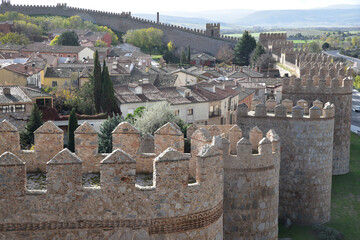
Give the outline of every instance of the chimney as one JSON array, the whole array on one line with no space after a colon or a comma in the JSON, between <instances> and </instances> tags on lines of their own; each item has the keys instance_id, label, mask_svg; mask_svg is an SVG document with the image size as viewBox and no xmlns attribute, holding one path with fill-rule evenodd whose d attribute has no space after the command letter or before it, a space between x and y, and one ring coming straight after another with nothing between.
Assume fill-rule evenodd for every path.
<instances>
[{"instance_id":1,"label":"chimney","mask_svg":"<svg viewBox=\"0 0 360 240\"><path fill-rule=\"evenodd\" d=\"M157 24L159 24L159 12L157 12Z\"/></svg>"},{"instance_id":2,"label":"chimney","mask_svg":"<svg viewBox=\"0 0 360 240\"><path fill-rule=\"evenodd\" d=\"M3 89L3 94L6 95L11 95L10 88L6 87L4 88Z\"/></svg>"}]
</instances>

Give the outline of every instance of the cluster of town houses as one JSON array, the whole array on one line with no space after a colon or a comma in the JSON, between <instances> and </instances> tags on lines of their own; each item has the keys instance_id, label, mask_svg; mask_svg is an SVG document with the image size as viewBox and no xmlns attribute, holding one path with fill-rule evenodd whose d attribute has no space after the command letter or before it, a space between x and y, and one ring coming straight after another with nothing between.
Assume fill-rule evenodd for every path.
<instances>
[{"instance_id":1,"label":"cluster of town houses","mask_svg":"<svg viewBox=\"0 0 360 240\"><path fill-rule=\"evenodd\" d=\"M92 73L94 64L94 54L97 50L101 62L105 61L109 69L110 76L114 86L116 101L123 115L134 112L137 107L146 106L165 101L170 103L175 115L179 116L185 123L208 124L235 124L235 112L238 105L244 102L250 106L254 98L263 102L270 98L277 99L278 103L281 98L281 86L279 71L234 67L236 66L217 68L214 57L202 52L192 52L190 66L182 67L172 64L158 63L153 61L152 56L141 52L139 48L126 43L113 47L95 47L89 43L99 39L110 41L105 34L92 34L88 31L79 32L81 46L51 46L47 41L40 43L34 43L27 45L0 45L0 92L16 96L12 98L6 97L0 98L0 114L21 129L25 124L30 112L32 103L36 103L40 106L53 108L53 101L52 96L43 92L40 88L73 89L80 89L89 79L89 73ZM57 35L64 30L58 30L49 34Z\"/></svg>"}]
</instances>

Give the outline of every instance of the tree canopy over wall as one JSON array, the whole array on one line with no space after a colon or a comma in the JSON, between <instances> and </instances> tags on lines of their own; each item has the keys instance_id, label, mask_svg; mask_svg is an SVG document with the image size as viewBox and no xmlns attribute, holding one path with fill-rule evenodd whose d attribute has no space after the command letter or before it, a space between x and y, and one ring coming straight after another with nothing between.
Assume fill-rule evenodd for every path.
<instances>
[{"instance_id":1,"label":"tree canopy over wall","mask_svg":"<svg viewBox=\"0 0 360 240\"><path fill-rule=\"evenodd\" d=\"M16 32L23 33L33 40L40 37L44 34L50 31L57 29L87 29L91 30L95 32L105 32L109 33L112 37L112 44L117 44L119 40L118 36L109 28L105 26L100 26L93 23L89 21L83 21L80 16L73 16L68 18L64 17L56 16L31 16L25 15L14 11L12 12L7 12L3 14L0 14L0 22L7 21L14 21L14 29Z\"/></svg>"}]
</instances>

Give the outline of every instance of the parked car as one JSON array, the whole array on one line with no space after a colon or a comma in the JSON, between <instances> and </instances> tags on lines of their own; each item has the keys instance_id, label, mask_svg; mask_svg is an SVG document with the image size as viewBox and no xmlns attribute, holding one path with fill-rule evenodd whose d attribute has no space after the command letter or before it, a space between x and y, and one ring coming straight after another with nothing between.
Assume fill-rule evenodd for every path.
<instances>
[{"instance_id":1,"label":"parked car","mask_svg":"<svg viewBox=\"0 0 360 240\"><path fill-rule=\"evenodd\" d=\"M355 112L360 112L360 106L355 106L354 109Z\"/></svg>"}]
</instances>

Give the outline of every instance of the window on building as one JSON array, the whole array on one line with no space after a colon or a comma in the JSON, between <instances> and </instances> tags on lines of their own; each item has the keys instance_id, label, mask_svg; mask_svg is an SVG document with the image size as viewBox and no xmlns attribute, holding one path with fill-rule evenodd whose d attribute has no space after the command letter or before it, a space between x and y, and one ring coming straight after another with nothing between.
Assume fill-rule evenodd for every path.
<instances>
[{"instance_id":1,"label":"window on building","mask_svg":"<svg viewBox=\"0 0 360 240\"><path fill-rule=\"evenodd\" d=\"M67 55L67 57L72 57L69 55Z\"/></svg>"},{"instance_id":2,"label":"window on building","mask_svg":"<svg viewBox=\"0 0 360 240\"><path fill-rule=\"evenodd\" d=\"M174 114L175 116L179 116L179 110L175 110Z\"/></svg>"},{"instance_id":3,"label":"window on building","mask_svg":"<svg viewBox=\"0 0 360 240\"><path fill-rule=\"evenodd\" d=\"M52 81L52 87L57 87L58 85L57 86L57 81Z\"/></svg>"},{"instance_id":4,"label":"window on building","mask_svg":"<svg viewBox=\"0 0 360 240\"><path fill-rule=\"evenodd\" d=\"M193 115L193 109L191 108L187 110L187 114L189 115Z\"/></svg>"},{"instance_id":5,"label":"window on building","mask_svg":"<svg viewBox=\"0 0 360 240\"><path fill-rule=\"evenodd\" d=\"M15 112L24 112L25 110L25 105L15 105Z\"/></svg>"}]
</instances>

